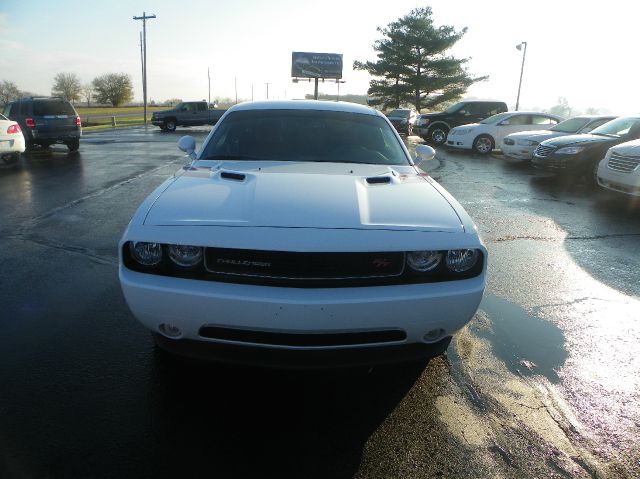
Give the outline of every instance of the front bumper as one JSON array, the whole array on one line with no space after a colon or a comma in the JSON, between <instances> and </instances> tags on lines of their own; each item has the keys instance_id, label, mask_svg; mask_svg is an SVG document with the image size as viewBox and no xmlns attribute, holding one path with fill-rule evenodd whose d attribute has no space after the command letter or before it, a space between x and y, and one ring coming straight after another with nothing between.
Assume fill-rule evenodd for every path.
<instances>
[{"instance_id":1,"label":"front bumper","mask_svg":"<svg viewBox=\"0 0 640 479\"><path fill-rule=\"evenodd\" d=\"M452 136L451 132L447 137L446 145L451 148L468 149L472 149L473 143L472 139L465 135L456 135L455 132Z\"/></svg>"},{"instance_id":2,"label":"front bumper","mask_svg":"<svg viewBox=\"0 0 640 479\"><path fill-rule=\"evenodd\" d=\"M451 342L452 337L446 337L434 343L428 344L412 344L390 345L361 348L351 348L303 350L279 349L233 344L207 342L184 339L170 339L159 334L154 334L155 343L164 350L176 355L202 360L254 366L297 370L369 366L399 362L424 360L442 354Z\"/></svg>"},{"instance_id":3,"label":"front bumper","mask_svg":"<svg viewBox=\"0 0 640 479\"><path fill-rule=\"evenodd\" d=\"M597 181L600 186L606 189L617 192L636 197L640 197L640 171L634 171L627 173L613 171L605 166L600 165L597 174Z\"/></svg>"},{"instance_id":4,"label":"front bumper","mask_svg":"<svg viewBox=\"0 0 640 479\"><path fill-rule=\"evenodd\" d=\"M531 146L509 145L503 144L499 146L501 150L504 155L510 158L526 161L532 160L534 151L537 146Z\"/></svg>"},{"instance_id":5,"label":"front bumper","mask_svg":"<svg viewBox=\"0 0 640 479\"><path fill-rule=\"evenodd\" d=\"M152 117L151 122L154 126L162 126L164 123L164 119L162 118L153 118Z\"/></svg>"},{"instance_id":6,"label":"front bumper","mask_svg":"<svg viewBox=\"0 0 640 479\"><path fill-rule=\"evenodd\" d=\"M577 171L584 167L580 161L576 161L572 155L552 155L541 158L534 155L530 164L537 169L549 171L554 171L558 172L565 171Z\"/></svg>"},{"instance_id":7,"label":"front bumper","mask_svg":"<svg viewBox=\"0 0 640 479\"><path fill-rule=\"evenodd\" d=\"M179 338L161 340L182 350L201 344L230 348L266 350L285 357L288 353L315 358L321 351L337 354L361 354L364 362L371 362L371 354L383 363L403 355L395 350L408 350L420 355L438 354L439 346L433 344L450 336L470 321L479 306L485 286L484 273L475 278L439 283L347 288L323 288L315 289L274 287L192 280L152 275L131 271L120 265L119 275L124 296L135 317L154 333L161 333L163 324L169 324L180 329ZM374 342L341 344L334 341L327 344L294 343L212 338L204 332L212 329L240 331L242 337L294 336L308 338L317 335L345 336L393 331L403 332L400 338ZM440 329L440 335L431 341L425 341L425 334Z\"/></svg>"}]
</instances>

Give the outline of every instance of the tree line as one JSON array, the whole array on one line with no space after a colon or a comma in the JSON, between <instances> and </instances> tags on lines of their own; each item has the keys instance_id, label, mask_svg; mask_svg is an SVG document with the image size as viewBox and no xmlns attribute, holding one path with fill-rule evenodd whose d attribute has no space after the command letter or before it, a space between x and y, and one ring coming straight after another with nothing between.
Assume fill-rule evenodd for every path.
<instances>
[{"instance_id":1,"label":"tree line","mask_svg":"<svg viewBox=\"0 0 640 479\"><path fill-rule=\"evenodd\" d=\"M89 83L83 84L75 73L62 72L55 75L50 95L61 97L73 103L83 100L87 102L87 106L91 107L91 102L102 104L109 104L117 106L130 102L133 98L133 83L130 75L123 73L109 73L96 77ZM0 105L4 105L13 100L23 97L36 95L29 92L22 91L12 82L5 80L0 80Z\"/></svg>"}]
</instances>

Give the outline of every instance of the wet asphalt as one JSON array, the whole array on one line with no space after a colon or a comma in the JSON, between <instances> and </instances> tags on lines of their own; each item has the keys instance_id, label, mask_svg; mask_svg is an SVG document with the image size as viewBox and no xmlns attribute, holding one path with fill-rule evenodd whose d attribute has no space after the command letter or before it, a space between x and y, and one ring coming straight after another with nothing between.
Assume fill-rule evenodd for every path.
<instances>
[{"instance_id":1,"label":"wet asphalt","mask_svg":"<svg viewBox=\"0 0 640 479\"><path fill-rule=\"evenodd\" d=\"M583 181L545 176L497 153L487 157L443 150L424 168L457 198L476 222L490 253L488 289L477 316L456 338L446 355L426 363L337 371L293 372L234 367L177 360L156 350L147 331L129 314L117 280L117 243L133 212L150 191L186 162L175 146L181 134L192 134L200 144L208 130L195 128L164 134L154 127L85 134L76 155L59 146L25 155L18 169L0 169L0 403L0 478L199 477L515 477L640 477L640 202L603 191ZM410 149L421 140L410 137Z\"/></svg>"}]
</instances>

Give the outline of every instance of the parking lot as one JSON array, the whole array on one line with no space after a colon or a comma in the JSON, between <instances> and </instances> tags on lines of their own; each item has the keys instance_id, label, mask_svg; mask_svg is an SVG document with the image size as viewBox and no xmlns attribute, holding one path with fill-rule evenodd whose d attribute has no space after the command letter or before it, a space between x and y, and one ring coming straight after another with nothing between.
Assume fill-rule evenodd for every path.
<instances>
[{"instance_id":1,"label":"parking lot","mask_svg":"<svg viewBox=\"0 0 640 479\"><path fill-rule=\"evenodd\" d=\"M586 182L546 176L501 155L479 156L440 149L425 169L460 202L476 222L489 251L489 284L477 316L454 340L447 354L428 363L339 371L291 372L215 365L176 360L157 351L147 331L131 315L123 299L117 277L117 243L138 204L158 185L186 162L175 145L182 134L192 134L200 145L209 129L191 128L169 133L143 127L83 135L78 154L58 146L24 155L19 169L0 169L0 262L0 344L0 477L369 477L640 477L640 247L640 202L601 190ZM411 136L407 141L411 150L420 139Z\"/></svg>"}]
</instances>

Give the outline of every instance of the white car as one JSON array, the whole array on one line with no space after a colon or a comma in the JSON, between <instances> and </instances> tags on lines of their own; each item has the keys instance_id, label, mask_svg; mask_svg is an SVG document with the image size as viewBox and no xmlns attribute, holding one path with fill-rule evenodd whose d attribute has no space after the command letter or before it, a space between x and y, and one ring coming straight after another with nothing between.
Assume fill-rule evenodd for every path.
<instances>
[{"instance_id":1,"label":"white car","mask_svg":"<svg viewBox=\"0 0 640 479\"><path fill-rule=\"evenodd\" d=\"M525 131L508 135L504 139L500 148L504 155L510 158L528 161L532 160L535 149L542 141L549 139L567 135L589 133L594 129L616 118L615 116L592 116L586 115L571 118L563 121L548 129L541 130Z\"/></svg>"},{"instance_id":2,"label":"white car","mask_svg":"<svg viewBox=\"0 0 640 479\"><path fill-rule=\"evenodd\" d=\"M446 349L453 334L471 320L481 300L486 282L487 252L469 215L451 195L419 168L390 122L378 111L359 105L332 102L294 101L244 103L230 108L212 130L196 155L194 138L183 137L178 144L193 160L149 195L134 215L119 244L119 276L124 296L134 316L153 333L159 347L178 354L253 364L298 367L377 363L435 356ZM418 161L432 158L436 152L425 144L417 146Z\"/></svg>"},{"instance_id":3,"label":"white car","mask_svg":"<svg viewBox=\"0 0 640 479\"><path fill-rule=\"evenodd\" d=\"M540 112L505 112L487 118L479 123L468 124L451 129L447 137L447 146L457 148L471 150L483 155L488 154L498 146L502 144L504 138L510 134L522 131L548 129L563 120L561 117Z\"/></svg>"},{"instance_id":4,"label":"white car","mask_svg":"<svg viewBox=\"0 0 640 479\"><path fill-rule=\"evenodd\" d=\"M25 150L25 141L20 127L18 123L7 118L4 115L0 114L0 159L4 165L14 165L18 163L20 156Z\"/></svg>"},{"instance_id":5,"label":"white car","mask_svg":"<svg viewBox=\"0 0 640 479\"><path fill-rule=\"evenodd\" d=\"M640 197L640 139L636 139L628 142L622 143L609 149L606 154L605 158L599 163L597 171L597 181L599 185L607 189L626 194L631 196Z\"/></svg>"}]
</instances>

